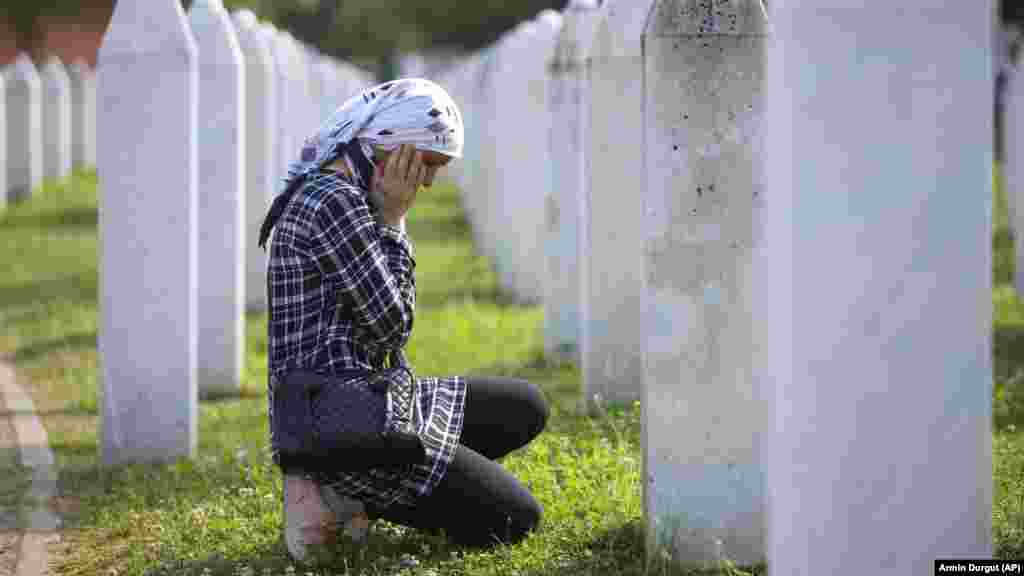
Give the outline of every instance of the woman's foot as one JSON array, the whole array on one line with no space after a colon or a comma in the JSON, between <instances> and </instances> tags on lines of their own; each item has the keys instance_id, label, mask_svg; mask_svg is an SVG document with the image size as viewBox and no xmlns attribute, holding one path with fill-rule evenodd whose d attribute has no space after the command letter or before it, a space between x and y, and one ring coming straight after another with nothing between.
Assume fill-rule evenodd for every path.
<instances>
[{"instance_id":1,"label":"woman's foot","mask_svg":"<svg viewBox=\"0 0 1024 576\"><path fill-rule=\"evenodd\" d=\"M364 503L340 495L327 485L320 485L320 495L337 520L337 526L343 528L346 535L355 542L361 543L365 542L371 521L368 516Z\"/></svg>"},{"instance_id":2,"label":"woman's foot","mask_svg":"<svg viewBox=\"0 0 1024 576\"><path fill-rule=\"evenodd\" d=\"M321 497L319 486L315 481L299 475L285 474L283 479L285 539L289 554L297 561L307 561L314 547L322 547L333 543L336 538L337 518Z\"/></svg>"}]
</instances>

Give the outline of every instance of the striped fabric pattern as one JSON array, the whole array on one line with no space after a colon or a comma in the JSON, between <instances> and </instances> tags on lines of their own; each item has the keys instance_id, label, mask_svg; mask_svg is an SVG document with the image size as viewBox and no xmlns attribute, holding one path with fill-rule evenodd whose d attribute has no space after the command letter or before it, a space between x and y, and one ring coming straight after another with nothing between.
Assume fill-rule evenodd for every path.
<instances>
[{"instance_id":1,"label":"striped fabric pattern","mask_svg":"<svg viewBox=\"0 0 1024 576\"><path fill-rule=\"evenodd\" d=\"M274 389L289 368L304 368L326 374L347 374L354 370L382 370L388 349L403 349L412 332L415 302L414 260L412 244L402 230L378 224L364 191L345 177L324 168L309 177L291 199L273 231L268 268L268 290L272 302L268 327L268 401L272 410ZM384 507L396 503L413 506L418 498L429 494L445 474L461 435L467 385L461 376L415 379L421 417L417 425L427 450L427 463L400 470L371 470L360 473L335 472L318 474L318 481L331 487L340 495ZM277 461L276 430L270 429L271 455Z\"/></svg>"}]
</instances>

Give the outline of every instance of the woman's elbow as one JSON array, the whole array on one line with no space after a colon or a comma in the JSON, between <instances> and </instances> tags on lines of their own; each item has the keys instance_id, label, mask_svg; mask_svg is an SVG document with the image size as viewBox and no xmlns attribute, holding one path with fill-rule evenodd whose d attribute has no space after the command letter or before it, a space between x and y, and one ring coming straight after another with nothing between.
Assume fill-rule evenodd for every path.
<instances>
[{"instance_id":1,"label":"woman's elbow","mask_svg":"<svg viewBox=\"0 0 1024 576\"><path fill-rule=\"evenodd\" d=\"M393 314L389 315L389 322L376 325L380 329L376 333L376 343L379 347L396 349L397 348L404 348L411 336L413 325L413 314L411 310L400 309Z\"/></svg>"}]
</instances>

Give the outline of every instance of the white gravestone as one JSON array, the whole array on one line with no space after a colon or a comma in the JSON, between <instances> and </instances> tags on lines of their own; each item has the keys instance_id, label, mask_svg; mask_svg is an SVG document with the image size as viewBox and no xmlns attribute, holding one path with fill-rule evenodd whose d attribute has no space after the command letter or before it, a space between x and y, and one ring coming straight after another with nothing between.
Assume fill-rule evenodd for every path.
<instances>
[{"instance_id":1,"label":"white gravestone","mask_svg":"<svg viewBox=\"0 0 1024 576\"><path fill-rule=\"evenodd\" d=\"M341 104L337 96L337 85L338 81L336 68L329 57L321 56L316 61L314 72L322 88L319 97L319 115L317 127L326 122Z\"/></svg>"},{"instance_id":2,"label":"white gravestone","mask_svg":"<svg viewBox=\"0 0 1024 576\"><path fill-rule=\"evenodd\" d=\"M189 21L199 55L199 187L198 191L199 225L199 337L198 379L199 393L202 397L230 395L239 393L245 362L245 227L246 223L245 172L246 115L245 70L240 47L228 14L220 0L194 0L189 13Z\"/></svg>"},{"instance_id":3,"label":"white gravestone","mask_svg":"<svg viewBox=\"0 0 1024 576\"><path fill-rule=\"evenodd\" d=\"M760 172L763 63L767 24L763 8L757 0L731 0L711 5L694 0L659 0L653 5L644 30L642 229L642 299L644 504L649 560L668 554L674 564L712 567L724 559L744 566L764 560L764 487L759 441L768 417L764 404L756 397L752 372L751 274L754 246L755 197L763 186Z\"/></svg>"},{"instance_id":4,"label":"white gravestone","mask_svg":"<svg viewBox=\"0 0 1024 576\"><path fill-rule=\"evenodd\" d=\"M642 252L641 204L632 190L636 190L643 178L642 157L642 69L641 37L652 0L611 0L604 4L591 51L590 149L588 235L584 239L585 252L596 256L589 260L588 277L581 282L584 321L581 334L581 368L584 398L588 403L597 398L611 403L631 402L640 398L643 366L642 362L641 315L642 260L636 256Z\"/></svg>"},{"instance_id":5,"label":"white gravestone","mask_svg":"<svg viewBox=\"0 0 1024 576\"><path fill-rule=\"evenodd\" d=\"M277 109L274 115L275 124L272 128L276 140L273 165L275 186L275 195L280 190L291 156L284 151L294 149L293 135L288 122L291 117L288 112L291 108L293 91L289 85L295 80L290 71L290 64L284 39L277 30L268 24L262 24L261 29L267 37L270 43L274 67L275 83L277 87Z\"/></svg>"},{"instance_id":6,"label":"white gravestone","mask_svg":"<svg viewBox=\"0 0 1024 576\"><path fill-rule=\"evenodd\" d=\"M502 189L493 197L497 206L495 224L502 237L502 247L511 253L514 289L520 301L535 304L542 303L544 280L546 276L544 246L544 202L550 182L547 177L549 151L546 144L551 121L548 109L546 64L555 45L562 18L557 12L546 10L520 28L500 47L498 67L502 72L495 76L498 83L495 108L504 112L495 116L501 138L494 141L498 148L496 169ZM535 167L524 171L522 166Z\"/></svg>"},{"instance_id":7,"label":"white gravestone","mask_svg":"<svg viewBox=\"0 0 1024 576\"><path fill-rule=\"evenodd\" d=\"M472 196L469 213L471 226L474 230L474 236L482 253L491 260L500 286L506 292L512 292L512 287L507 280L509 272L505 262L497 257L497 242L489 213L494 193L492 176L495 159L492 132L494 112L493 104L494 94L494 77L498 72L495 56L496 46L492 44L481 51L475 90L475 114L464 119L466 138L464 149L469 152L472 159L471 184L466 192Z\"/></svg>"},{"instance_id":8,"label":"white gravestone","mask_svg":"<svg viewBox=\"0 0 1024 576\"><path fill-rule=\"evenodd\" d=\"M327 79L319 72L319 65L324 57L311 46L304 46L304 51L309 88L310 112L311 123L308 133L315 131L324 120L324 92L328 87Z\"/></svg>"},{"instance_id":9,"label":"white gravestone","mask_svg":"<svg viewBox=\"0 0 1024 576\"><path fill-rule=\"evenodd\" d=\"M589 85L585 65L587 54L599 13L594 0L572 0L563 15L563 24L548 64L551 119L550 138L551 183L547 190L544 209L545 229L546 281L544 287L544 332L545 352L556 359L579 362L581 274L587 255L582 253L580 240L586 233L581 215L585 211L589 138L587 127L589 116Z\"/></svg>"},{"instance_id":10,"label":"white gravestone","mask_svg":"<svg viewBox=\"0 0 1024 576\"><path fill-rule=\"evenodd\" d=\"M472 105L471 112L463 111L463 127L465 131L465 143L462 161L466 179L466 186L462 192L463 203L473 236L474 245L481 254L494 259L492 236L486 228L484 217L486 194L483 176L485 172L482 165L485 149L484 144L486 136L488 107L486 101L489 94L488 78L492 73L490 65L494 52L494 44L482 48L473 55L473 69L468 88L472 95L470 99ZM497 265L493 259L492 264Z\"/></svg>"},{"instance_id":11,"label":"white gravestone","mask_svg":"<svg viewBox=\"0 0 1024 576\"><path fill-rule=\"evenodd\" d=\"M291 112L294 122L296 146L288 152L287 158L289 162L298 158L304 141L314 133L317 127L316 119L319 109L317 99L312 96L308 61L308 57L301 43L288 32L283 32L286 38L292 70L295 75L295 81L291 84L294 107Z\"/></svg>"},{"instance_id":12,"label":"white gravestone","mask_svg":"<svg viewBox=\"0 0 1024 576\"><path fill-rule=\"evenodd\" d=\"M523 48L532 42L535 25L531 22L523 22L500 39L495 48L496 69L501 72L492 76L492 114L486 119L490 125L486 145L493 154L491 161L492 191L488 199L489 208L486 228L494 235L497 261L504 274L503 282L510 287L518 302L535 304L540 301L540 290L531 289L541 281L539 274L531 274L532 263L525 259L523 245L542 232L530 227L528 218L530 188L523 167L533 165L528 162L528 151L532 139L543 129L527 92L525 80L528 63L524 62Z\"/></svg>"},{"instance_id":13,"label":"white gravestone","mask_svg":"<svg viewBox=\"0 0 1024 576\"><path fill-rule=\"evenodd\" d=\"M233 14L240 46L245 64L245 158L245 235L246 281L245 292L247 309L255 311L267 310L266 284L267 252L257 245L260 228L277 190L273 167L276 137L277 87L269 38L259 30L254 12L243 10Z\"/></svg>"},{"instance_id":14,"label":"white gravestone","mask_svg":"<svg viewBox=\"0 0 1024 576\"><path fill-rule=\"evenodd\" d=\"M756 262L755 324L763 349L757 356L764 385L774 399L774 419L766 459L770 502L768 562L772 574L794 576L814 574L890 576L933 573L935 558L991 558L992 474L991 248L993 129L993 81L989 41L995 16L994 2L905 2L899 6L876 0L855 5L798 0L771 4L772 35L766 58L766 132L773 138L763 157L766 184L762 242Z\"/></svg>"},{"instance_id":15,"label":"white gravestone","mask_svg":"<svg viewBox=\"0 0 1024 576\"><path fill-rule=\"evenodd\" d=\"M96 89L94 72L84 60L77 60L69 67L69 75L71 80L72 126L72 166L77 169L96 166Z\"/></svg>"},{"instance_id":16,"label":"white gravestone","mask_svg":"<svg viewBox=\"0 0 1024 576\"><path fill-rule=\"evenodd\" d=\"M97 167L101 188L99 207L100 255L100 325L98 341L102 384L102 454L105 465L193 456L197 445L197 206L197 137L198 69L197 50L180 4L174 0L119 0L97 56Z\"/></svg>"},{"instance_id":17,"label":"white gravestone","mask_svg":"<svg viewBox=\"0 0 1024 576\"><path fill-rule=\"evenodd\" d=\"M62 62L55 56L50 56L40 70L42 94L43 158L43 170L44 178L62 180L70 174L72 163L71 112L72 112L70 79Z\"/></svg>"},{"instance_id":18,"label":"white gravestone","mask_svg":"<svg viewBox=\"0 0 1024 576\"><path fill-rule=\"evenodd\" d=\"M35 65L25 52L18 54L13 64L9 65L6 75L7 101L7 119L8 188L7 196L8 202L29 198L42 182L43 175L42 106L42 91L41 82Z\"/></svg>"},{"instance_id":19,"label":"white gravestone","mask_svg":"<svg viewBox=\"0 0 1024 576\"><path fill-rule=\"evenodd\" d=\"M0 211L5 210L7 205L8 175L8 167L9 159L7 153L7 125L8 121L7 114L7 98L5 74L0 69Z\"/></svg>"},{"instance_id":20,"label":"white gravestone","mask_svg":"<svg viewBox=\"0 0 1024 576\"><path fill-rule=\"evenodd\" d=\"M351 95L350 91L350 87L354 82L354 78L347 66L343 61L332 61L338 80L335 91L335 96L338 106L342 105Z\"/></svg>"}]
</instances>

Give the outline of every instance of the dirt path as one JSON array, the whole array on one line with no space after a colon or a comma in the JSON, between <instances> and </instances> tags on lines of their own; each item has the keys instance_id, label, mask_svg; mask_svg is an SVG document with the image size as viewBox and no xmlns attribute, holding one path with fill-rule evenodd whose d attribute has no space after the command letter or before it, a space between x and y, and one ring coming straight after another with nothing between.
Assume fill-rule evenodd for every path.
<instances>
[{"instance_id":1,"label":"dirt path","mask_svg":"<svg viewBox=\"0 0 1024 576\"><path fill-rule=\"evenodd\" d=\"M18 477L25 481L24 504L16 502L5 503L0 525L0 574L11 574L17 576L42 576L50 573L48 546L59 540L60 520L47 505L57 493L57 473L53 455L49 447L47 433L36 413L31 399L25 390L18 385L13 367L6 361L0 361L0 449L3 453L3 467L18 465L27 469L25 474L8 474L7 477ZM5 496L12 501L19 491L5 485Z\"/></svg>"}]
</instances>

